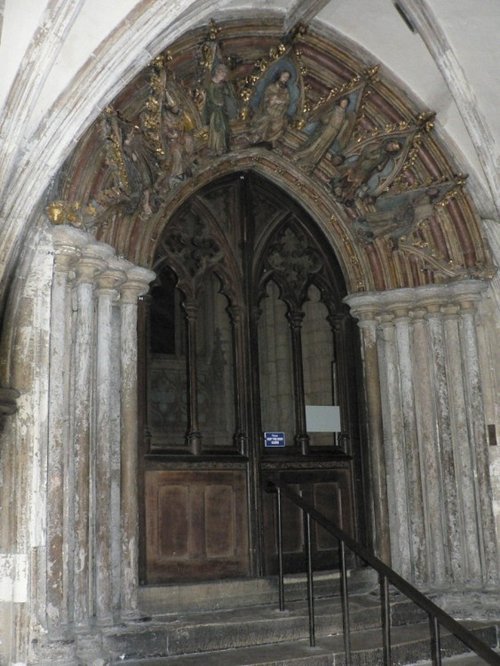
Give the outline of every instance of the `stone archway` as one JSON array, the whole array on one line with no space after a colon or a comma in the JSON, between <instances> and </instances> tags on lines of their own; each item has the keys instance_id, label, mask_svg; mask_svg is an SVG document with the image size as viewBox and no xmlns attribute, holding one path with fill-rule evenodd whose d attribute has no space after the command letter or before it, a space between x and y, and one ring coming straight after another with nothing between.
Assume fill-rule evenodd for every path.
<instances>
[{"instance_id":1,"label":"stone archway","mask_svg":"<svg viewBox=\"0 0 500 666\"><path fill-rule=\"evenodd\" d=\"M357 303L380 303L371 313L371 336L393 312L385 307L382 294L412 294L404 309L413 315L412 298L419 302L430 289L436 295L436 314L449 305L449 284L463 281L465 292L480 289L494 273L462 175L455 172L453 161L433 132L433 113L413 107L384 77L377 67L365 67L350 53L334 46L326 37L299 28L281 39L278 23L271 20L226 22L186 34L136 79L86 135L68 163L60 190L61 200L52 205L52 217L86 226L132 261L145 266L151 265L157 242L173 211L214 176L241 170L254 170L274 182L307 209L329 239L344 273L354 311ZM368 432L373 449L374 517L379 552L389 559L389 508L384 489L387 471L383 463L388 430L392 428L393 411L381 403L381 375L376 368L382 360L369 340L365 349L365 382L370 386ZM218 95L227 109L217 117L224 131L215 143L209 108L210 96ZM278 103L282 94L282 115L270 113L262 104ZM101 162L89 162L88 155L103 154ZM392 371L398 373L399 356L392 357ZM410 471L405 467L408 480L418 472L418 464ZM436 490L432 504L446 491ZM286 80L279 85L280 72L287 72ZM443 369L444 376L453 377L452 369ZM220 65L220 82L214 73ZM413 560L407 547L408 564Z\"/></svg>"},{"instance_id":2,"label":"stone archway","mask_svg":"<svg viewBox=\"0 0 500 666\"><path fill-rule=\"evenodd\" d=\"M53 377L47 413L53 424L58 421L57 354L60 342L74 360L90 345L89 326L97 336L100 353L107 356L119 334L128 359L123 378L130 400L135 389L133 328L137 297L152 277L148 271L159 236L177 206L214 176L247 168L263 174L306 207L334 248L348 285L348 301L362 328L375 547L386 560L398 553L393 563L416 583L448 590L468 585L480 590L498 579L479 379L476 372L477 344L474 332L474 311L484 284L493 272L472 204L449 155L432 131L432 116L412 105L377 72L319 35L297 33L294 42L301 54L280 41L277 23L229 22L223 26L224 52L217 27L190 32L171 48L171 58L155 60L117 99L85 136L61 171L60 187L49 208L50 219L61 226L46 247L60 253L45 286L52 292L52 322L49 327ZM100 538L83 544L84 561L93 548L102 562L119 550L116 529L128 540L120 557L125 593L114 608L116 617L136 609L136 531L133 458L122 457L123 524L115 523L111 545L101 539L105 522L96 530ZM199 92L207 94L212 71L204 68L211 58L224 58L230 66L241 67L241 82L232 69L242 108L229 122L230 144L219 154L209 155L209 124L197 105ZM63 561L65 544L54 530L47 558L41 564L56 578L55 599L44 597L51 637L74 638L66 616L68 594L79 604L84 630L94 621L95 609L76 587L69 593L67 578L49 563ZM258 103L282 64L295 84L295 109L287 108L288 124L257 123ZM322 137L320 130L343 97L349 97L355 118L343 147L325 151L317 161L297 160ZM190 153L184 140L182 150L168 134L167 144L181 171L164 151L167 133L161 113L172 111L174 106L182 106L188 115L178 132L192 134L199 146ZM121 577L113 592L101 578L98 582L98 616L103 625L110 620L110 607L120 595ZM103 413L89 424L79 408L80 395L72 391L71 406L78 432L105 426ZM73 290L77 310L74 348L57 318L68 309ZM100 404L106 415L113 359L101 365ZM60 480L55 473L49 490L48 515L57 523L56 505L61 509ZM134 411L122 409L129 454L134 440ZM84 364L81 376L75 371L77 385L83 390L90 366ZM115 299L121 291L124 316L118 324ZM63 434L62 447L73 446L75 430ZM62 457L49 461L49 472L67 463ZM427 414L436 417L437 428L427 428ZM439 555L430 567L424 563L437 548ZM85 484L87 458L77 476ZM467 484L459 485L461 471L467 475ZM162 83L172 82L168 98ZM259 34L259 53L251 36ZM467 378L460 377L460 367L468 368ZM438 396L435 406L428 403L432 394ZM433 520L431 508L437 505L440 509ZM81 227L77 235L65 225ZM88 514L79 525L83 535ZM428 463L436 473L425 475ZM173 117L168 132L176 132ZM75 265L65 261L73 253Z\"/></svg>"}]
</instances>

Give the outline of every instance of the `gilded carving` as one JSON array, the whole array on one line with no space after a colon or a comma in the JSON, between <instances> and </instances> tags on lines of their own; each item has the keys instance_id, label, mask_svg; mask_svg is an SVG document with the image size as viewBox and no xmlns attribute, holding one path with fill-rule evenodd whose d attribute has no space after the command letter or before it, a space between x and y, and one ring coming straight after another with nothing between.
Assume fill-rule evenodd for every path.
<instances>
[{"instance_id":1,"label":"gilded carving","mask_svg":"<svg viewBox=\"0 0 500 666\"><path fill-rule=\"evenodd\" d=\"M192 38L192 57L187 57L184 46L156 57L124 94L102 112L91 133L92 151L80 153L85 177L79 190L79 174L76 168L46 210L53 224L66 223L94 231L97 235L115 237L117 224L138 230L148 225L155 230L180 201L184 201L219 163L227 170L264 165L302 201L327 201L328 216L335 212L334 232L345 251L344 263L351 268L351 289L363 290L369 282L363 275L374 270L370 260L375 246L381 264L392 261L391 253L398 252L398 262L407 259L445 280L465 269L465 256L475 256L475 267L485 275L488 271L488 260L470 208L460 216L451 210L458 194L463 193L464 177L456 175L434 138L434 113L413 111L384 84L378 67L356 67L352 57L348 67L340 56L323 54L321 39L299 26L288 35L251 40L238 41L238 27L220 27L212 20L205 33ZM443 227L450 238L450 257L442 253L433 234L422 231L430 223ZM474 227L470 235L457 231L460 224ZM394 279L403 281L412 271L400 271ZM420 246L423 237L436 253ZM472 253L464 243L479 247ZM262 161L267 154L278 159ZM131 237L125 227L123 238Z\"/></svg>"},{"instance_id":2,"label":"gilded carving","mask_svg":"<svg viewBox=\"0 0 500 666\"><path fill-rule=\"evenodd\" d=\"M319 99L311 110L304 128L307 138L298 149L295 156L296 162L309 172L313 172L325 156L329 157L333 164L341 164L345 150L350 142L360 112L363 107L362 103L367 84L375 79L378 72L378 67L366 69L362 75L355 75L349 82L329 91L328 95Z\"/></svg>"},{"instance_id":3,"label":"gilded carving","mask_svg":"<svg viewBox=\"0 0 500 666\"><path fill-rule=\"evenodd\" d=\"M77 228L82 228L90 231L95 225L95 221L97 213L96 207L92 205L83 206L78 202L70 203L60 200L55 200L50 203L46 209L47 216L54 225L69 224Z\"/></svg>"},{"instance_id":4,"label":"gilded carving","mask_svg":"<svg viewBox=\"0 0 500 666\"><path fill-rule=\"evenodd\" d=\"M424 222L433 216L438 206L442 206L456 190L458 178L456 182L450 181L416 189L403 191L392 195L383 195L374 200L373 204L368 207L364 215L360 215L353 223L353 228L361 240L366 243L371 243L378 237L388 237L393 243L394 247L398 246L400 240L406 239Z\"/></svg>"}]
</instances>

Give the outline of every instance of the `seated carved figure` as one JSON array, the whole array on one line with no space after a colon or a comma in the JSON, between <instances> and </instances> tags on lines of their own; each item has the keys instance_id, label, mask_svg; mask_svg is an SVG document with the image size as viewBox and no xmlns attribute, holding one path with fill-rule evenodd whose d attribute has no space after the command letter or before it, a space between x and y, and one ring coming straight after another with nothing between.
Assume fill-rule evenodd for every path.
<instances>
[{"instance_id":1,"label":"seated carved figure","mask_svg":"<svg viewBox=\"0 0 500 666\"><path fill-rule=\"evenodd\" d=\"M286 129L288 122L288 111L290 104L290 94L288 84L292 74L287 70L282 70L277 75L276 79L267 86L258 109L253 120L253 124L251 136L252 143L268 142L272 148Z\"/></svg>"}]
</instances>

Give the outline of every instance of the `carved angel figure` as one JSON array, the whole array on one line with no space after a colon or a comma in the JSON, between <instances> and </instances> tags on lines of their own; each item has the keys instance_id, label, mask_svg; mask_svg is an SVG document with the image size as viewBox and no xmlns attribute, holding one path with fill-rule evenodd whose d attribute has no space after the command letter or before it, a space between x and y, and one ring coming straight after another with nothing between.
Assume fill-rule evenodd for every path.
<instances>
[{"instance_id":1,"label":"carved angel figure","mask_svg":"<svg viewBox=\"0 0 500 666\"><path fill-rule=\"evenodd\" d=\"M330 148L334 147L336 153L341 154L348 142L350 134L356 115L354 111L349 110L351 102L349 96L342 96L332 108L321 115L311 135L297 151L297 161L312 173Z\"/></svg>"},{"instance_id":2,"label":"carved angel figure","mask_svg":"<svg viewBox=\"0 0 500 666\"><path fill-rule=\"evenodd\" d=\"M448 183L401 193L393 196L381 196L375 203L375 210L368 212L354 222L354 227L361 238L368 243L372 242L375 238L385 236L389 237L397 248L400 239L412 233L419 224L432 216L436 205L454 184Z\"/></svg>"},{"instance_id":3,"label":"carved angel figure","mask_svg":"<svg viewBox=\"0 0 500 666\"><path fill-rule=\"evenodd\" d=\"M353 206L356 198L362 199L377 189L383 181L389 179L394 173L397 166L397 159L403 147L400 141L393 139L389 139L381 144L368 143L357 156L349 157L339 168L339 175L330 180L330 184L335 198L347 206Z\"/></svg>"}]
</instances>

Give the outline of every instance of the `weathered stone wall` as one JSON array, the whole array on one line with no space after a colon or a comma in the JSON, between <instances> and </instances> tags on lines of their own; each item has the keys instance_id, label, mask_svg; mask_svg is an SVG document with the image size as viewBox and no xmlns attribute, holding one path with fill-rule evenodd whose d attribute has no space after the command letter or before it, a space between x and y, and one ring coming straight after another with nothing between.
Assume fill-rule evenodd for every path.
<instances>
[{"instance_id":1,"label":"weathered stone wall","mask_svg":"<svg viewBox=\"0 0 500 666\"><path fill-rule=\"evenodd\" d=\"M44 601L46 576L37 574L43 566L43 558L46 542L47 428L50 310L52 264L51 239L44 228L31 232L22 254L12 288L7 317L8 325L4 328L0 357L2 361L2 377L7 385L17 385L19 393L17 414L6 419L0 443L0 626L7 629L0 644L0 663L13 663L25 660L30 648L30 639L36 635L36 618Z\"/></svg>"}]
</instances>

